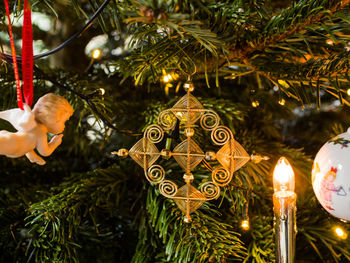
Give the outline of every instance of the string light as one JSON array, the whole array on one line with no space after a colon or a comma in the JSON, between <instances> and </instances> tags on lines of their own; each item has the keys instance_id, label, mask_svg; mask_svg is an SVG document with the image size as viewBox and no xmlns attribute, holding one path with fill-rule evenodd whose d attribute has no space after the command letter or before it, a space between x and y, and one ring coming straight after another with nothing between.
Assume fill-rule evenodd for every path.
<instances>
[{"instance_id":1,"label":"string light","mask_svg":"<svg viewBox=\"0 0 350 263\"><path fill-rule=\"evenodd\" d=\"M252 104L253 107L255 108L259 106L259 101L253 101Z\"/></svg>"},{"instance_id":2,"label":"string light","mask_svg":"<svg viewBox=\"0 0 350 263\"><path fill-rule=\"evenodd\" d=\"M243 230L249 230L250 226L249 221L250 220L246 219L242 221L241 226Z\"/></svg>"},{"instance_id":3,"label":"string light","mask_svg":"<svg viewBox=\"0 0 350 263\"><path fill-rule=\"evenodd\" d=\"M284 104L285 106L285 100L283 98L279 100L279 104L283 106Z\"/></svg>"},{"instance_id":4,"label":"string light","mask_svg":"<svg viewBox=\"0 0 350 263\"><path fill-rule=\"evenodd\" d=\"M102 53L100 49L94 49L92 52L92 58L95 59L99 59L100 58Z\"/></svg>"},{"instance_id":5,"label":"string light","mask_svg":"<svg viewBox=\"0 0 350 263\"><path fill-rule=\"evenodd\" d=\"M289 88L290 87L288 83L286 81L282 80L278 80L278 83L282 86L286 88Z\"/></svg>"},{"instance_id":6,"label":"string light","mask_svg":"<svg viewBox=\"0 0 350 263\"><path fill-rule=\"evenodd\" d=\"M169 74L163 76L163 81L166 83L172 80L173 79L171 75Z\"/></svg>"},{"instance_id":7,"label":"string light","mask_svg":"<svg viewBox=\"0 0 350 263\"><path fill-rule=\"evenodd\" d=\"M329 39L325 42L329 45L333 45L334 43L335 42L331 39Z\"/></svg>"},{"instance_id":8,"label":"string light","mask_svg":"<svg viewBox=\"0 0 350 263\"><path fill-rule=\"evenodd\" d=\"M348 88L347 93L350 97L350 89L349 90Z\"/></svg>"},{"instance_id":9,"label":"string light","mask_svg":"<svg viewBox=\"0 0 350 263\"><path fill-rule=\"evenodd\" d=\"M102 96L105 94L105 89L101 88L100 87L99 91Z\"/></svg>"},{"instance_id":10,"label":"string light","mask_svg":"<svg viewBox=\"0 0 350 263\"><path fill-rule=\"evenodd\" d=\"M347 239L347 235L348 236L346 232L341 228L340 227L336 227L334 230L337 236L341 239Z\"/></svg>"},{"instance_id":11,"label":"string light","mask_svg":"<svg viewBox=\"0 0 350 263\"><path fill-rule=\"evenodd\" d=\"M243 208L243 212L241 225L242 229L246 231L249 230L250 226L249 221L249 217L248 213L249 207L249 201L251 192L249 189L246 194L246 201Z\"/></svg>"}]
</instances>

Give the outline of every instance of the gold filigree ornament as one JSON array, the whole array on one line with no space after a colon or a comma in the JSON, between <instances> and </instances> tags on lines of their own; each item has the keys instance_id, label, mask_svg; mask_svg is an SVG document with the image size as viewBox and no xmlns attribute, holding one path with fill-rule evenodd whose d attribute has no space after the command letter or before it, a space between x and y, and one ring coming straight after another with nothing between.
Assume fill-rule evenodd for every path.
<instances>
[{"instance_id":1,"label":"gold filigree ornament","mask_svg":"<svg viewBox=\"0 0 350 263\"><path fill-rule=\"evenodd\" d=\"M144 170L145 175L148 181L154 184L159 184L160 193L165 197L173 199L176 204L185 215L185 222L191 222L191 218L190 214L197 210L205 201L216 199L220 196L220 188L229 184L233 177L233 173L242 167L250 160L257 162L268 159L268 157L262 157L258 155L249 156L243 147L235 140L232 132L228 127L220 125L220 119L217 113L211 110L205 109L201 103L191 94L194 88L192 83L186 83L184 87L187 92L172 108L161 112L158 118L158 124L149 125L144 133L143 138L138 141L130 150L122 149L112 153L121 156L130 155L132 159L138 163ZM166 174L163 167L155 163L161 155L166 159L173 157L176 161L185 171L183 177L185 184L179 188L175 182L166 179ZM196 166L203 162L203 160L212 161L217 161L218 165L212 170L211 180L201 184L198 189L192 185L194 178L192 171ZM165 137L165 133L171 132L175 127L178 120L184 129L185 140L178 144L173 150L167 149L159 150L156 145L163 141ZM211 133L211 139L214 144L221 147L217 153L210 151L204 152L193 139L194 131L193 127L199 121L201 129Z\"/></svg>"}]
</instances>

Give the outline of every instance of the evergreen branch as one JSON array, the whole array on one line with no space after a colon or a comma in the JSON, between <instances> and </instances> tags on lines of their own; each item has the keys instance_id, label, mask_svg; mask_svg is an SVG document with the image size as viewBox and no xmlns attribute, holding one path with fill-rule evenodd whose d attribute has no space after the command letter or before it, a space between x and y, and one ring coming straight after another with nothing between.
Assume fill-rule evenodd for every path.
<instances>
[{"instance_id":1,"label":"evergreen branch","mask_svg":"<svg viewBox=\"0 0 350 263\"><path fill-rule=\"evenodd\" d=\"M272 227L273 223L273 218L264 216L256 216L250 221L252 225L252 229L250 233L251 238L250 242L248 246L248 256L244 259L243 263L251 262L252 263L260 263L275 262L275 253L274 232Z\"/></svg>"},{"instance_id":2,"label":"evergreen branch","mask_svg":"<svg viewBox=\"0 0 350 263\"><path fill-rule=\"evenodd\" d=\"M28 209L29 215L26 219L29 232L32 236L33 255L36 262L77 262L77 248L82 247L79 243L79 227L84 224L84 221L90 219L94 223L96 231L98 232L98 227L95 221L95 214L97 209L111 209L118 204L126 190L125 183L129 180L119 166L114 166L107 169L103 169L93 171L86 174L74 175L60 186L55 189L61 192L38 203L31 205Z\"/></svg>"},{"instance_id":3,"label":"evergreen branch","mask_svg":"<svg viewBox=\"0 0 350 263\"><path fill-rule=\"evenodd\" d=\"M281 43L289 37L303 31L306 26L316 24L328 16L349 7L350 3L350 0L342 1L330 1L328 2L319 0L307 1L309 0L299 1L294 7L284 9L280 14L275 16L269 21L265 27L265 32L269 34L264 36L259 40L255 41L251 46L247 46L238 49L234 48L232 52L233 53L237 50L240 54L239 56L244 58L257 51L262 50L276 43ZM281 25L281 21L287 25ZM327 12L322 9L327 8ZM277 33L272 33L273 31L277 31Z\"/></svg>"},{"instance_id":4,"label":"evergreen branch","mask_svg":"<svg viewBox=\"0 0 350 263\"><path fill-rule=\"evenodd\" d=\"M305 241L309 243L310 247L312 247L320 259L323 260L329 256L333 258L332 262L344 262L340 259L350 260L349 246L350 246L349 242L341 242L334 232L335 226L340 226L348 231L349 229L346 225L334 220L329 219L324 213L314 213L315 209L320 209L319 205L315 204L313 195L309 195L305 198L304 198L302 203L298 204L298 208L302 209L303 214L297 213L298 231L297 242L301 242ZM321 253L319 249L326 248L327 253ZM302 249L300 249L296 252L302 254Z\"/></svg>"},{"instance_id":5,"label":"evergreen branch","mask_svg":"<svg viewBox=\"0 0 350 263\"><path fill-rule=\"evenodd\" d=\"M239 234L235 232L231 226L220 221L207 214L214 212L209 209L204 207L205 213L198 211L193 214L193 221L190 226L179 219L180 211L174 207L173 201L165 200L151 188L148 190L147 205L148 215L149 221L155 231L154 235L158 235L163 244L165 250L159 253L159 247L157 248L158 252L156 252L159 256L163 255L167 257L167 261L178 262L206 262L216 260L221 261L232 257L237 258L241 258L245 256L245 250L238 236ZM149 243L147 238L139 241L138 249ZM143 262L144 258L137 252L138 257L134 257L133 262ZM140 231L145 231L144 228L151 227L146 224L141 227Z\"/></svg>"},{"instance_id":6,"label":"evergreen branch","mask_svg":"<svg viewBox=\"0 0 350 263\"><path fill-rule=\"evenodd\" d=\"M350 68L349 52L344 52L324 58L311 59L304 63L296 63L278 62L266 63L262 69L261 65L257 70L271 81L289 96L296 98L301 101L310 104L311 100L310 99L316 95L316 102L319 106L320 94L317 90L322 89L336 97L342 102L348 105L350 103L341 96L346 93L349 86L348 81L348 72Z\"/></svg>"}]
</instances>

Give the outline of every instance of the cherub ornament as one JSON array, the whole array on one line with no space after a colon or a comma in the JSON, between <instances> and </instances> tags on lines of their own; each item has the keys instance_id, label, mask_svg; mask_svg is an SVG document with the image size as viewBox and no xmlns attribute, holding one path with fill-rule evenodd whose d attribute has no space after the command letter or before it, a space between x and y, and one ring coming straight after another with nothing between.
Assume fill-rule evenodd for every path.
<instances>
[{"instance_id":1,"label":"cherub ornament","mask_svg":"<svg viewBox=\"0 0 350 263\"><path fill-rule=\"evenodd\" d=\"M28 105L24 105L24 111L18 108L0 112L0 118L10 122L17 131L17 132L0 131L0 155L4 155L11 158L17 158L25 155L32 163L36 163L43 166L46 162L34 151L36 149L39 154L43 156L49 156L61 144L66 121L68 120L73 113L73 108L66 99L58 95L52 93L48 93L39 99L35 105L32 112ZM56 135L48 142L47 137L48 132Z\"/></svg>"}]
</instances>

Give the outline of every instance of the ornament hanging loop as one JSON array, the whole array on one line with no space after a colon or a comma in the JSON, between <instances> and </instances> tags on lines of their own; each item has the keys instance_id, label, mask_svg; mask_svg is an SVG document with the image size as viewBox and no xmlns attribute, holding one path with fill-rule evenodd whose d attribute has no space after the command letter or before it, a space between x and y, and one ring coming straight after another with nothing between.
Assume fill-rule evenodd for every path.
<instances>
[{"instance_id":1,"label":"ornament hanging loop","mask_svg":"<svg viewBox=\"0 0 350 263\"><path fill-rule=\"evenodd\" d=\"M187 82L190 83L192 82L192 76L194 76L197 72L197 67L194 61L186 54L186 55L189 59L190 64L184 63L183 64L183 59L185 56L181 58L177 65L179 70L183 73L183 75L187 76Z\"/></svg>"}]
</instances>

